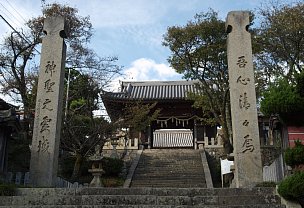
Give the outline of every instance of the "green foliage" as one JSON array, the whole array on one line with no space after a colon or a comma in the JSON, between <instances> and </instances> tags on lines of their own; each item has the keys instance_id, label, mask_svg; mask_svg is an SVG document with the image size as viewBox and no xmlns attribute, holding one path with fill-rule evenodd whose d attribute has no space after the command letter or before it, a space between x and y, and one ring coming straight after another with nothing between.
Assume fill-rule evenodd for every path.
<instances>
[{"instance_id":1,"label":"green foliage","mask_svg":"<svg viewBox=\"0 0 304 208\"><path fill-rule=\"evenodd\" d=\"M201 109L207 109L214 119L207 122L215 122L223 127L223 136L225 144L229 143L230 128L231 124L229 101L229 91L228 70L226 42L227 42L227 34L225 30L225 22L218 17L218 13L211 9L204 13L197 14L192 21L189 21L185 26L175 26L169 27L167 33L164 37L163 45L168 47L172 53L168 59L171 66L179 73L183 74L185 79L196 80L200 81L197 87L202 93L203 95L198 101Z\"/></svg>"},{"instance_id":2,"label":"green foliage","mask_svg":"<svg viewBox=\"0 0 304 208\"><path fill-rule=\"evenodd\" d=\"M303 57L304 49L303 44L304 22L304 17L303 13L304 9L304 3L300 1L296 3L286 3L282 1L269 1L259 8L260 22L261 20L260 26L257 30L257 34L254 38L254 42L256 41L260 51L256 55L258 62L258 68L265 73L260 74L265 77L269 82L274 78L279 77L283 77L290 81L292 81L297 74L303 71L304 55Z\"/></svg>"},{"instance_id":3,"label":"green foliage","mask_svg":"<svg viewBox=\"0 0 304 208\"><path fill-rule=\"evenodd\" d=\"M98 118L94 118L89 116L76 114L68 114L68 116L62 130L61 144L61 148L67 152L72 156L76 158L75 163L73 174L73 180L75 180L79 177L80 169L82 165L81 163L90 155L94 152L95 145L103 145L105 140L111 132L111 125L102 117Z\"/></svg>"},{"instance_id":4,"label":"green foliage","mask_svg":"<svg viewBox=\"0 0 304 208\"><path fill-rule=\"evenodd\" d=\"M192 100L194 101L193 106L193 107L201 110L202 112L203 117L201 121L200 119L200 122L205 123L203 124L214 126L218 124L218 123L211 113L211 108L209 105L208 98L207 96L193 93L188 93L188 95L187 99Z\"/></svg>"},{"instance_id":5,"label":"green foliage","mask_svg":"<svg viewBox=\"0 0 304 208\"><path fill-rule=\"evenodd\" d=\"M101 90L99 86L98 87L98 82L91 76L87 74L82 73L74 69L70 69L69 94L68 101L69 99L68 111L74 113L91 116L93 110L97 110L98 109L99 99L99 94ZM66 70L66 80L68 75L68 70Z\"/></svg>"},{"instance_id":6,"label":"green foliage","mask_svg":"<svg viewBox=\"0 0 304 208\"><path fill-rule=\"evenodd\" d=\"M140 102L131 103L126 105L124 109L124 114L123 116L124 120L123 120L121 125L127 126L128 127L132 127L134 130L141 131L145 130L151 122L157 118L160 112L160 110L159 109L155 109L155 107L157 103L156 102L151 104L143 104L143 103L139 101Z\"/></svg>"},{"instance_id":7,"label":"green foliage","mask_svg":"<svg viewBox=\"0 0 304 208\"><path fill-rule=\"evenodd\" d=\"M304 164L304 145L299 141L295 141L295 146L292 148L289 147L285 150L284 157L286 164L292 167L294 167L301 164Z\"/></svg>"},{"instance_id":8,"label":"green foliage","mask_svg":"<svg viewBox=\"0 0 304 208\"><path fill-rule=\"evenodd\" d=\"M296 76L296 83L297 81L296 89L297 93L302 97L304 97L304 72L301 73Z\"/></svg>"},{"instance_id":9,"label":"green foliage","mask_svg":"<svg viewBox=\"0 0 304 208\"><path fill-rule=\"evenodd\" d=\"M297 172L292 175L284 179L279 185L278 189L278 193L284 198L288 200L295 200L299 197L303 197L304 195L304 172Z\"/></svg>"},{"instance_id":10,"label":"green foliage","mask_svg":"<svg viewBox=\"0 0 304 208\"><path fill-rule=\"evenodd\" d=\"M169 27L166 36L165 34L163 45L169 47L172 53L168 60L174 69L179 73L183 73L185 78L190 79L209 79L214 81L216 76L220 79L227 75L226 41L227 35L225 31L225 22L219 19L217 13L210 9L207 13L201 13L196 15L194 21L190 21L184 26L177 26Z\"/></svg>"},{"instance_id":11,"label":"green foliage","mask_svg":"<svg viewBox=\"0 0 304 208\"><path fill-rule=\"evenodd\" d=\"M102 167L105 172L104 175L109 176L118 176L121 172L124 165L124 164L123 160L115 158L104 157L102 160Z\"/></svg>"},{"instance_id":12,"label":"green foliage","mask_svg":"<svg viewBox=\"0 0 304 208\"><path fill-rule=\"evenodd\" d=\"M303 112L304 108L304 97L301 96L298 92L297 88L293 85L287 80L285 79L281 79L276 83L270 86L270 88L263 95L264 97L261 102L261 110L264 114L269 116L269 115L278 113L279 115L283 117L289 114L294 114L299 112Z\"/></svg>"},{"instance_id":13,"label":"green foliage","mask_svg":"<svg viewBox=\"0 0 304 208\"><path fill-rule=\"evenodd\" d=\"M111 130L110 125L104 118L93 118L88 116L82 115L70 115L67 119L63 129L63 135L61 141L61 147L65 150L72 153L72 156L75 152L85 157L87 156L94 151L94 147L104 141L107 136Z\"/></svg>"},{"instance_id":14,"label":"green foliage","mask_svg":"<svg viewBox=\"0 0 304 208\"><path fill-rule=\"evenodd\" d=\"M70 109L72 110L76 110L81 108L85 105L85 101L84 98L79 98L81 99L72 100L70 104Z\"/></svg>"},{"instance_id":15,"label":"green foliage","mask_svg":"<svg viewBox=\"0 0 304 208\"><path fill-rule=\"evenodd\" d=\"M0 196L14 196L16 192L16 186L13 184L0 184Z\"/></svg>"}]
</instances>

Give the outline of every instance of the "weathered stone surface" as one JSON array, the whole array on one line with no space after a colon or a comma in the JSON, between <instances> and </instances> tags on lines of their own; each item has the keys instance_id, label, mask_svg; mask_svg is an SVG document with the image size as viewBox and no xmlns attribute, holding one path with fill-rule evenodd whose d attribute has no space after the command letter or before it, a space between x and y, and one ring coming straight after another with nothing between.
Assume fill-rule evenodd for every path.
<instances>
[{"instance_id":1,"label":"weathered stone surface","mask_svg":"<svg viewBox=\"0 0 304 208\"><path fill-rule=\"evenodd\" d=\"M249 12L241 11L237 11L235 12L229 12L226 23L227 25L228 38L227 47L228 57L229 77L231 108L233 132L233 138L235 159L235 177L236 187L250 187L257 183L262 181L262 171L260 145L258 127L256 100L252 56L251 36L248 31L249 19Z\"/></svg>"},{"instance_id":2,"label":"weathered stone surface","mask_svg":"<svg viewBox=\"0 0 304 208\"><path fill-rule=\"evenodd\" d=\"M65 55L66 48L63 37L64 31L64 19L61 17L51 17L46 19L45 18L44 30L46 34L42 42L42 47L39 76L37 98L36 102L35 117L31 153L30 173L32 186L49 187L54 187L56 182L57 174L59 144L60 140L62 106L64 86L63 85L64 77Z\"/></svg>"},{"instance_id":3,"label":"weathered stone surface","mask_svg":"<svg viewBox=\"0 0 304 208\"><path fill-rule=\"evenodd\" d=\"M206 182L204 172L204 168L200 154L201 150L179 149L153 149L151 150L144 150L140 158L139 162L132 179L131 187L167 187L190 188L199 187L203 188L206 187Z\"/></svg>"},{"instance_id":4,"label":"weathered stone surface","mask_svg":"<svg viewBox=\"0 0 304 208\"><path fill-rule=\"evenodd\" d=\"M17 206L19 207L13 206L7 206L4 208L285 208L285 206L279 205L244 205L234 206L236 205L230 206L225 206L203 205L193 206L183 205L179 206L173 205L82 205L84 206L78 205L63 205L65 206L59 205L53 205L41 206L37 205L39 206ZM1 205L0 208L2 208Z\"/></svg>"},{"instance_id":5,"label":"weathered stone surface","mask_svg":"<svg viewBox=\"0 0 304 208\"><path fill-rule=\"evenodd\" d=\"M7 197L3 196L0 196L0 206L11 205L12 203L13 197L11 196L5 196Z\"/></svg>"}]
</instances>

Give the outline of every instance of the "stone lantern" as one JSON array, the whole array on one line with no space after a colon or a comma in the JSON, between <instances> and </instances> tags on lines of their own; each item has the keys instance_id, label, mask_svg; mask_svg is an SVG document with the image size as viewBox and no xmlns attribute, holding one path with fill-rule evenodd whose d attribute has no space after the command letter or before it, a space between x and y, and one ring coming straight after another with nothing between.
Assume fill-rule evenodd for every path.
<instances>
[{"instance_id":1,"label":"stone lantern","mask_svg":"<svg viewBox=\"0 0 304 208\"><path fill-rule=\"evenodd\" d=\"M113 151L110 157L113 158L118 158L119 157L117 151L116 146L117 148L118 142L118 138L115 134L111 139L111 144L113 148Z\"/></svg>"},{"instance_id":2,"label":"stone lantern","mask_svg":"<svg viewBox=\"0 0 304 208\"><path fill-rule=\"evenodd\" d=\"M95 154L90 157L89 158L90 161L92 161L92 163L91 169L87 170L93 175L93 179L90 184L91 187L103 187L102 180L101 182L101 177L104 172L104 171L102 168L102 164L101 162L103 157L101 152L100 151L100 147L98 144L95 148Z\"/></svg>"}]
</instances>

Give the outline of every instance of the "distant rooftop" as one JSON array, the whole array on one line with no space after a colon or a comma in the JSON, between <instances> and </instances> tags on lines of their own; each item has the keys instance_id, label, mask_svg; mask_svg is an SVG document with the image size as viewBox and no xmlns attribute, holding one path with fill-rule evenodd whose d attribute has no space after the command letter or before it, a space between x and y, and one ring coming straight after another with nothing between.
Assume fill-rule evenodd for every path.
<instances>
[{"instance_id":1,"label":"distant rooftop","mask_svg":"<svg viewBox=\"0 0 304 208\"><path fill-rule=\"evenodd\" d=\"M184 80L180 81L152 81L130 82L122 82L121 87L121 92L105 92L103 96L108 98L124 100L131 100L129 99L136 100L169 100L184 99L187 97L187 93L192 92L194 93L197 92L196 85L200 82L196 81L189 81Z\"/></svg>"}]
</instances>

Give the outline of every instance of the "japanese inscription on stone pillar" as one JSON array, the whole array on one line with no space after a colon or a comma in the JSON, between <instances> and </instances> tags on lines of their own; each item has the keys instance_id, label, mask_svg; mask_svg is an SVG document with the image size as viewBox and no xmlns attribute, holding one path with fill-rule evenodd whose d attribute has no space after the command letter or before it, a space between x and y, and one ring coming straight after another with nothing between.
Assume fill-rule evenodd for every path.
<instances>
[{"instance_id":1,"label":"japanese inscription on stone pillar","mask_svg":"<svg viewBox=\"0 0 304 208\"><path fill-rule=\"evenodd\" d=\"M251 36L248 31L249 19L249 12L242 11L228 12L226 24L228 35L227 49L228 57L229 80L230 90L231 108L233 132L233 138L235 169L235 177L236 187L245 187L252 186L257 183L262 181L262 171L260 147L257 114L256 98L253 67L252 56Z\"/></svg>"},{"instance_id":2,"label":"japanese inscription on stone pillar","mask_svg":"<svg viewBox=\"0 0 304 208\"><path fill-rule=\"evenodd\" d=\"M60 17L51 17L44 20L44 29L46 36L43 38L38 86L33 134L31 150L31 156L30 171L31 183L35 186L51 187L55 186L57 175L58 158L62 115L62 106L64 86L63 85L64 77L65 57L66 47L64 41L65 34L64 25L64 19Z\"/></svg>"}]
</instances>

